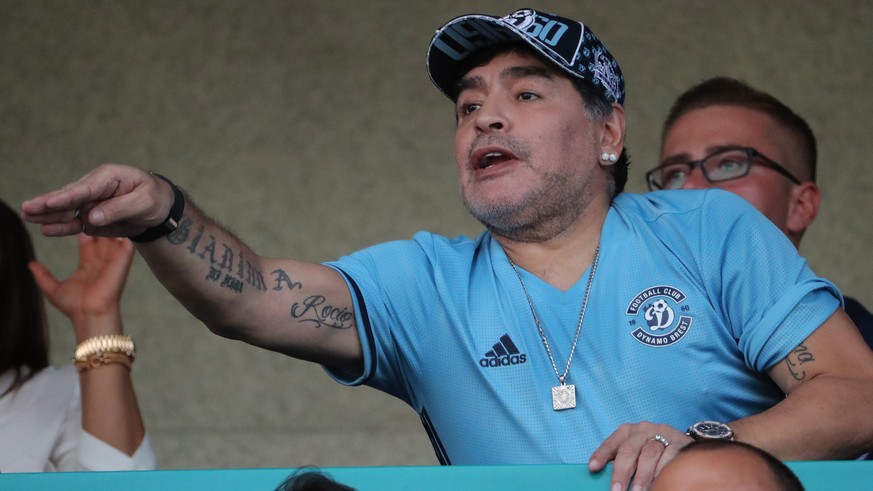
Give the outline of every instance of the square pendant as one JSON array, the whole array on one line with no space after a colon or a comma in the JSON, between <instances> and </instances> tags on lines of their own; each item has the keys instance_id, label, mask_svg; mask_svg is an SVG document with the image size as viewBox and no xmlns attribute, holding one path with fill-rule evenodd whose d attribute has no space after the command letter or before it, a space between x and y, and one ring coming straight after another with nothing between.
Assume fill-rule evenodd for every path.
<instances>
[{"instance_id":1,"label":"square pendant","mask_svg":"<svg viewBox=\"0 0 873 491\"><path fill-rule=\"evenodd\" d=\"M556 411L575 408L576 404L575 385L571 384L561 384L563 385L556 386L552 388L553 409Z\"/></svg>"}]
</instances>

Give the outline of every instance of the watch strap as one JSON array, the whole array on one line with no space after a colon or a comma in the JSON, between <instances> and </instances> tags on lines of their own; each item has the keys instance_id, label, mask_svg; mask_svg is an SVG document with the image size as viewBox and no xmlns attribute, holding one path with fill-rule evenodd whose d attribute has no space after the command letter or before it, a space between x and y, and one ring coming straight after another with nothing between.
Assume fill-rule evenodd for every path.
<instances>
[{"instance_id":1,"label":"watch strap","mask_svg":"<svg viewBox=\"0 0 873 491\"><path fill-rule=\"evenodd\" d=\"M166 219L160 224L149 228L137 235L129 237L131 241L139 243L146 243L151 242L176 230L183 213L185 204L185 200L184 195L181 190L165 177L156 173L151 174L159 178L168 183L172 189L174 194L174 202Z\"/></svg>"}]
</instances>

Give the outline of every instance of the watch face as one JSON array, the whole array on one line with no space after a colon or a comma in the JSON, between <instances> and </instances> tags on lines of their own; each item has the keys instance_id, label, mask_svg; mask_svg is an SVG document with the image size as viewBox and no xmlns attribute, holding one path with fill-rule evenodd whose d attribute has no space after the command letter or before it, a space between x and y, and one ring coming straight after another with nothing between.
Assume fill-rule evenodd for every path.
<instances>
[{"instance_id":1,"label":"watch face","mask_svg":"<svg viewBox=\"0 0 873 491\"><path fill-rule=\"evenodd\" d=\"M699 437L709 439L731 439L732 435L732 430L726 425L722 423L711 421L703 421L692 426L693 430Z\"/></svg>"}]
</instances>

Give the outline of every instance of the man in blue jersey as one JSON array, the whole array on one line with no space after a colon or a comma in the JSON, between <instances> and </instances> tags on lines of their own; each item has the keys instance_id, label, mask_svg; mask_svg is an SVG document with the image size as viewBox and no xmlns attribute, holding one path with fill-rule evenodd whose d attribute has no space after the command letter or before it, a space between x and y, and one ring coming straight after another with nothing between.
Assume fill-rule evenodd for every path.
<instances>
[{"instance_id":1,"label":"man in blue jersey","mask_svg":"<svg viewBox=\"0 0 873 491\"><path fill-rule=\"evenodd\" d=\"M22 215L48 235L89 234L131 236L158 279L193 313L218 334L324 365L343 384L366 384L403 399L419 413L443 464L586 463L595 473L613 460L613 487L646 486L660 468L693 438L734 438L760 446L783 458L834 458L854 455L873 439L873 423L866 413L873 401L873 354L849 347L857 333L840 306L841 296L833 285L813 274L782 234L742 199L722 191L621 194L627 175L623 77L615 59L585 24L526 8L504 17L469 14L446 23L433 37L427 57L430 78L456 105L455 156L464 203L487 229L477 237L450 239L422 231L411 239L376 245L324 265L261 257L195 207L167 179L130 166L102 165L72 184L22 203ZM262 287L266 275L291 279L279 290Z\"/></svg>"},{"instance_id":2,"label":"man in blue jersey","mask_svg":"<svg viewBox=\"0 0 873 491\"><path fill-rule=\"evenodd\" d=\"M805 120L772 95L758 90L739 80L727 77L714 77L689 88L676 99L664 124L662 132L661 164L647 173L647 180L650 190L669 189L701 189L717 187L733 192L751 203L787 235L795 247L799 247L803 234L816 218L820 203L820 192L816 182L817 145L815 135ZM873 315L857 300L845 296L845 310L860 330L869 346L873 347Z\"/></svg>"}]
</instances>

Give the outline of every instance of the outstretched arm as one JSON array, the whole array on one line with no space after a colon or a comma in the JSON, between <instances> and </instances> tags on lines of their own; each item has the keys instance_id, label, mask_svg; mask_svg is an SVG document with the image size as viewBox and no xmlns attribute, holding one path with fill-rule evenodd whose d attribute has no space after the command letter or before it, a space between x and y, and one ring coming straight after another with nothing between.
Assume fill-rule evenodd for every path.
<instances>
[{"instance_id":1,"label":"outstretched arm","mask_svg":"<svg viewBox=\"0 0 873 491\"><path fill-rule=\"evenodd\" d=\"M96 336L123 334L120 310L120 299L133 257L133 247L127 239L96 238L79 234L79 267L67 280L60 281L41 264L34 262L29 265L37 284L47 299L73 322L77 344ZM128 455L133 455L144 439L145 431L129 370L121 364L114 363L79 372L82 402L82 426L85 431Z\"/></svg>"},{"instance_id":2,"label":"outstretched arm","mask_svg":"<svg viewBox=\"0 0 873 491\"><path fill-rule=\"evenodd\" d=\"M261 257L231 233L201 212L193 202L187 199L178 229L168 236L136 246L156 276L183 305L217 334L304 359L337 367L358 368L362 359L351 299L345 283L335 270L319 264ZM133 236L163 222L169 214L174 201L174 192L167 182L135 167L105 164L63 188L34 198L22 204L22 219L40 224L41 231L48 236L70 235L83 230L91 236Z\"/></svg>"}]
</instances>

